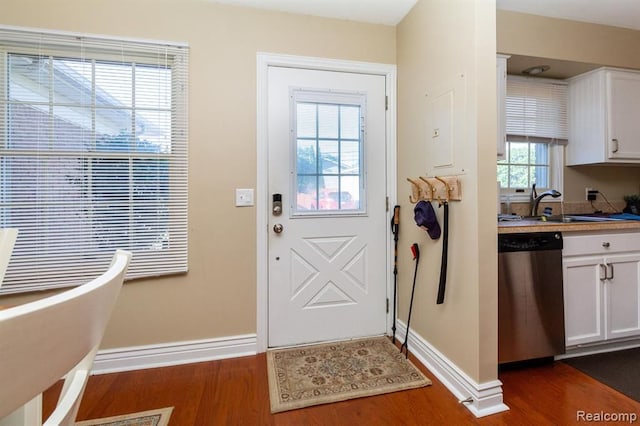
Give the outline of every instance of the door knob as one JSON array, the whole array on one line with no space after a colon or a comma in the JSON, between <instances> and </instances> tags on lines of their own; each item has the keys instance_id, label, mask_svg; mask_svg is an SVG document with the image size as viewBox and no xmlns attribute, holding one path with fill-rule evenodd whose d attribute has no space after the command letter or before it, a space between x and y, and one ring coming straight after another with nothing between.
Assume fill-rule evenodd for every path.
<instances>
[{"instance_id":1,"label":"door knob","mask_svg":"<svg viewBox=\"0 0 640 426\"><path fill-rule=\"evenodd\" d=\"M284 230L283 225L279 224L275 224L273 227L274 232L278 234L279 234Z\"/></svg>"}]
</instances>

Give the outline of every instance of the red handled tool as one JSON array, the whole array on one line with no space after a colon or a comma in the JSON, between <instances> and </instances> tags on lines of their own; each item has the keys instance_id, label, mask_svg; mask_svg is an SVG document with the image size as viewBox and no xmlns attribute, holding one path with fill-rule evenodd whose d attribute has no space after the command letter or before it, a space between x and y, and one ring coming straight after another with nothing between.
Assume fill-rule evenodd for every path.
<instances>
[{"instance_id":1,"label":"red handled tool","mask_svg":"<svg viewBox=\"0 0 640 426\"><path fill-rule=\"evenodd\" d=\"M415 268L414 273L412 290L409 309L408 318L406 328L405 340L400 349L401 354L404 347L406 359L408 356L408 340L412 310L417 274L420 255L419 247L417 243L414 243L411 247L412 254L415 261Z\"/></svg>"}]
</instances>

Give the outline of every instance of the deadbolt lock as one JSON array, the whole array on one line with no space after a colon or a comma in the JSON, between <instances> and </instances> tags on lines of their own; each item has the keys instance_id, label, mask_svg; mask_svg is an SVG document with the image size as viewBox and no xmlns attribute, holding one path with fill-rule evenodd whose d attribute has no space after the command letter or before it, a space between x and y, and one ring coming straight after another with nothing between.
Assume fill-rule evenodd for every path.
<instances>
[{"instance_id":1,"label":"deadbolt lock","mask_svg":"<svg viewBox=\"0 0 640 426\"><path fill-rule=\"evenodd\" d=\"M282 194L281 194L276 193L272 195L272 214L275 216L280 216L282 213Z\"/></svg>"}]
</instances>

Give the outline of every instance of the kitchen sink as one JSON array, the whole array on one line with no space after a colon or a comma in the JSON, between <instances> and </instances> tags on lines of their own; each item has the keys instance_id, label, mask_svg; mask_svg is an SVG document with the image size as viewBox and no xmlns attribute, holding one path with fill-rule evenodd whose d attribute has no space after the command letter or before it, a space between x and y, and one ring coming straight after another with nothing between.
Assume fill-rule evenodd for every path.
<instances>
[{"instance_id":1,"label":"kitchen sink","mask_svg":"<svg viewBox=\"0 0 640 426\"><path fill-rule=\"evenodd\" d=\"M616 213L580 213L578 214L552 215L553 216L530 216L508 215L504 214L498 215L498 221L502 222L505 221L541 221L553 223L564 223L587 222L603 222L627 220L631 220L622 214ZM639 216L634 216L631 218L638 220Z\"/></svg>"},{"instance_id":2,"label":"kitchen sink","mask_svg":"<svg viewBox=\"0 0 640 426\"><path fill-rule=\"evenodd\" d=\"M593 222L616 221L624 220L623 219L612 217L608 214L604 213L587 213L583 214L574 214L558 215L546 217L534 218L541 221L560 223L583 222Z\"/></svg>"}]
</instances>

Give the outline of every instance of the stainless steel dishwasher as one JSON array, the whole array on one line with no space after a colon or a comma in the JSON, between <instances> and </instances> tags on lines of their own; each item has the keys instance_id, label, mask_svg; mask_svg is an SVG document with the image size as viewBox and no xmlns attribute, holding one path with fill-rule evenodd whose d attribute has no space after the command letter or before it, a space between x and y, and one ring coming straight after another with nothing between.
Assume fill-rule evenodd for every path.
<instances>
[{"instance_id":1,"label":"stainless steel dishwasher","mask_svg":"<svg viewBox=\"0 0 640 426\"><path fill-rule=\"evenodd\" d=\"M499 364L549 357L564 353L565 347L562 257L563 242L561 232L539 232L531 233L498 234L498 360Z\"/></svg>"}]
</instances>

